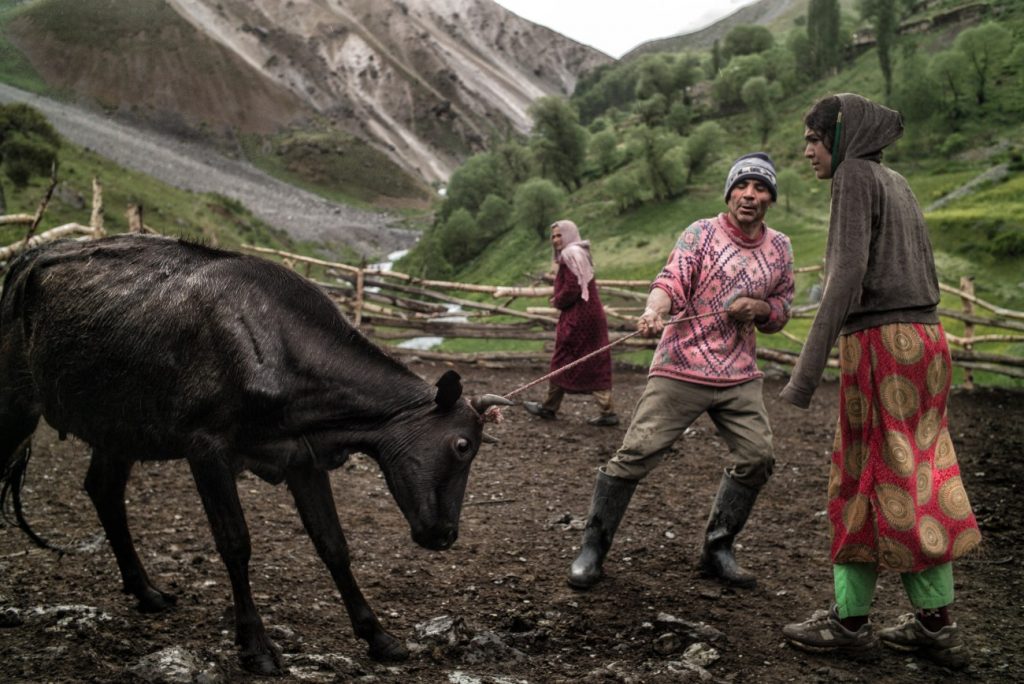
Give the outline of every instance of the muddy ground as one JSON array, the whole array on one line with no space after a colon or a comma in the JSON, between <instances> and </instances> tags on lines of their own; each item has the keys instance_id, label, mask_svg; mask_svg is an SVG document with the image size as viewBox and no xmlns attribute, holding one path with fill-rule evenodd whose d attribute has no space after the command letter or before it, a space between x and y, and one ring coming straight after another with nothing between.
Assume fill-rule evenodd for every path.
<instances>
[{"instance_id":1,"label":"muddy ground","mask_svg":"<svg viewBox=\"0 0 1024 684\"><path fill-rule=\"evenodd\" d=\"M875 662L858 663L805 654L783 644L779 627L830 603L831 589L824 510L829 447L836 418L837 384L825 383L806 412L774 400L782 381L776 376L765 384L778 449L776 470L741 538L740 560L762 574L757 590L729 590L698 576L694 568L706 514L725 463L723 446L705 417L678 443L678 451L639 487L606 564L607 579L587 594L568 589L564 578L579 541L596 470L619 446L625 426L599 429L585 424L595 407L583 398L570 397L558 421L541 422L518 408L505 411L506 421L489 429L502 443L484 448L473 466L459 540L451 550L438 553L417 548L373 461L358 455L332 475L360 586L386 626L414 649L409 662L387 667L367 659L365 645L354 637L334 586L303 531L286 490L245 475L238 481L253 538L252 585L271 635L283 649L289 672L281 681L445 682L493 684L564 682L932 682L953 679L952 672L905 655L883 651ZM33 547L18 529L0 526L0 603L4 628L0 630L0 681L250 681L238 666L232 639L229 585L184 462L138 466L129 487L129 513L141 555L158 585L179 595L178 606L166 615L140 615L121 590L118 572L82 486L87 460L85 446L40 428L25 495L27 514L39 532L77 550L62 557ZM1024 678L1022 590L1024 394L985 389L953 393L950 416L961 468L986 541L980 554L956 565L957 616L975 658L962 681L1015 682ZM458 368L470 393L507 392L544 372L542 368L523 366L504 369ZM195 668L182 675L145 673L138 665L146 656L175 646L195 658ZM909 608L896 576L884 576L876 599L874 620L888 624ZM617 369L615 397L627 418L646 378L637 370ZM454 626L431 638L422 626L445 615ZM445 366L412 361L412 368L433 382Z\"/></svg>"}]
</instances>

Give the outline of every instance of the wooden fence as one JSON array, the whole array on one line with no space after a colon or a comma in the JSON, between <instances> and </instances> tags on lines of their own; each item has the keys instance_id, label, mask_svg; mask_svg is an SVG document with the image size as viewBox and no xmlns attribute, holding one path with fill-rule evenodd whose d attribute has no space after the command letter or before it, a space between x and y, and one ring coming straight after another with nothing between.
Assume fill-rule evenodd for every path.
<instances>
[{"instance_id":1,"label":"wooden fence","mask_svg":"<svg viewBox=\"0 0 1024 684\"><path fill-rule=\"evenodd\" d=\"M357 326L396 354L413 354L425 358L484 364L517 360L545 363L551 351L450 353L402 349L394 344L416 337L523 340L553 343L558 311L544 306L511 307L518 299L546 301L553 292L551 285L526 287L483 285L421 279L393 271L334 263L256 246L244 246L247 251L279 259L321 285ZM941 289L960 298L963 310L940 308L941 318L960 321L964 327L963 337L946 332L955 364L965 370L964 386L971 387L975 369L1024 380L1024 357L980 351L977 347L997 343L1024 343L1024 313L1002 308L975 296L971 279L963 279L960 289L941 283ZM634 330L633 323L644 307L649 281L598 280L609 321L612 342ZM758 348L758 358L788 366L796 362L796 352L763 346L767 337ZM634 337L613 348L613 353L654 348L656 341ZM794 318L813 318L817 305L794 307ZM780 334L801 347L804 341L784 331ZM801 273L821 271L820 265L796 269ZM454 293L476 293L474 300ZM452 314L452 306L460 307L457 316ZM828 365L838 367L835 357ZM995 333L988 329L1010 331Z\"/></svg>"},{"instance_id":2,"label":"wooden fence","mask_svg":"<svg viewBox=\"0 0 1024 684\"><path fill-rule=\"evenodd\" d=\"M358 267L260 247L246 245L243 250L278 260L320 285L359 329L396 355L414 354L422 358L480 364L522 362L547 363L559 312L545 305L552 292L550 277L534 278L535 286L499 286L428 280L376 267ZM961 310L939 308L940 317L963 324L963 336L947 333L954 364L964 369L964 387L973 387L973 371L985 371L1024 380L1024 357L980 351L989 344L1024 342L1024 313L1001 308L974 295L973 280L965 277L957 288L942 283L942 290L959 298ZM53 184L35 214L0 216L0 224L26 225L25 238L0 249L0 274L8 261L23 250L48 240L66 238L93 239L104 235L102 188L94 179L93 209L89 226L71 223L37 233ZM649 282L598 279L609 322L610 341L615 342L633 332L635 319L642 312ZM512 340L543 342L543 348L535 351L485 351L470 353L449 353L403 348L398 344L416 337L438 337L448 339ZM798 355L791 350L774 349L764 344L774 338L768 337L759 344L758 357L780 365L793 365ZM614 354L654 348L656 341L632 336L613 347ZM128 207L129 229L134 232L159 232L143 223L141 206ZM794 318L812 318L818 305L794 306ZM804 341L784 330L780 335L799 347ZM798 269L799 273L821 271L820 265ZM519 300L526 300L526 306L512 306ZM839 366L834 357L829 367Z\"/></svg>"}]
</instances>

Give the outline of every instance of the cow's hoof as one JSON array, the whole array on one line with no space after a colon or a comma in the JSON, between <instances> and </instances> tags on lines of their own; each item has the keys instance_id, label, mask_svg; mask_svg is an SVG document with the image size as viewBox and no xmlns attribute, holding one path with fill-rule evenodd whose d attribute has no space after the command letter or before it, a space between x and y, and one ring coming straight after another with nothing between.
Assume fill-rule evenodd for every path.
<instances>
[{"instance_id":1,"label":"cow's hoof","mask_svg":"<svg viewBox=\"0 0 1024 684\"><path fill-rule=\"evenodd\" d=\"M380 662L399 662L407 660L410 654L407 648L399 641L387 633L382 633L370 643L369 652L369 656L374 660Z\"/></svg>"},{"instance_id":2,"label":"cow's hoof","mask_svg":"<svg viewBox=\"0 0 1024 684\"><path fill-rule=\"evenodd\" d=\"M267 677L283 675L283 670L275 654L269 653L251 653L249 654L242 654L240 661L243 669L252 674Z\"/></svg>"},{"instance_id":3,"label":"cow's hoof","mask_svg":"<svg viewBox=\"0 0 1024 684\"><path fill-rule=\"evenodd\" d=\"M162 592L151 588L144 591L137 596L138 600L138 610L143 613L159 613L170 609L176 605L177 599L176 595Z\"/></svg>"}]
</instances>

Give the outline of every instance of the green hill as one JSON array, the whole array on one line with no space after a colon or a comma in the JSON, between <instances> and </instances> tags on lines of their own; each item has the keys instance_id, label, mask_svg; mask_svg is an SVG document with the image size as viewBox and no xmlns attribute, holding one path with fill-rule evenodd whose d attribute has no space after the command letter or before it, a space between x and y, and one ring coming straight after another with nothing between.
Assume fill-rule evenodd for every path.
<instances>
[{"instance_id":1,"label":"green hill","mask_svg":"<svg viewBox=\"0 0 1024 684\"><path fill-rule=\"evenodd\" d=\"M962 276L974 276L978 296L1016 310L1024 310L1024 181L1021 160L1024 125L1024 65L1019 48L993 76L985 104L975 105L965 99L956 117L931 111L917 102L930 60L950 47L957 34L995 16L1017 43L1024 34L1024 8L1009 1L993 0L983 13L929 32L900 35L895 50L892 105L904 111L908 133L886 153L885 162L908 178L929 220L941 281L956 286ZM569 217L579 224L584 238L591 240L599 278L651 279L660 269L676 237L691 221L723 211L722 183L731 161L744 152L760 149L771 153L780 171L780 201L768 214L768 223L792 237L797 267L821 264L827 228L829 185L815 180L803 155L803 113L818 97L837 92L853 91L885 102L877 49L871 48L848 60L836 74L783 91L772 103L774 114L769 132L762 142L756 113L742 106L716 110L710 82L696 83L691 90L693 123L678 137L684 144L700 121L714 121L726 132L708 165L688 180L681 194L657 200L648 193L630 209L620 210L615 178L632 171L647 182L648 170L636 141L652 130L664 132L669 124L647 125L641 100L597 113L583 121L590 139L613 130L621 160L610 170L601 170L590 147L580 187L563 187L558 212L545 218ZM524 284L550 268L550 249L540 230L519 220L516 193L525 183L492 183L485 191L502 195L509 208L507 226L494 228L494 221L464 189L460 172L476 163L472 160L453 176L450 195L435 224L421 244L398 268L413 273L429 273L447 255L465 254L451 245L477 242L472 258L448 260L449 278L496 284ZM608 69L603 76L612 89L632 77L641 91L642 57ZM1003 173L932 210L927 207L994 169ZM798 280L797 305L806 303L817 274L804 274ZM796 319L787 330L802 338L810 321ZM1024 345L1006 345L985 349L1024 355ZM466 202L470 210L455 228L450 217ZM523 148L535 153L542 144L536 132ZM950 3L930 2L932 12L948 12ZM776 337L770 343L776 347L798 347ZM943 306L960 308L952 299Z\"/></svg>"}]
</instances>

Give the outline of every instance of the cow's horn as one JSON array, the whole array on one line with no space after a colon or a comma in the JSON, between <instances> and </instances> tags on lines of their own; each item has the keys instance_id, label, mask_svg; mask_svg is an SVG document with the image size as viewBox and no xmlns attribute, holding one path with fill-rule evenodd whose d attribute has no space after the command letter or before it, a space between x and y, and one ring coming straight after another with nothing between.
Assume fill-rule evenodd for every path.
<instances>
[{"instance_id":1,"label":"cow's horn","mask_svg":"<svg viewBox=\"0 0 1024 684\"><path fill-rule=\"evenodd\" d=\"M486 433L482 433L481 438L481 442L489 444L496 444L500 442L498 439Z\"/></svg>"},{"instance_id":2,"label":"cow's horn","mask_svg":"<svg viewBox=\"0 0 1024 684\"><path fill-rule=\"evenodd\" d=\"M474 397L471 401L472 407L481 415L489 408L493 406L513 406L514 402L502 396L491 394L486 394L479 397Z\"/></svg>"}]
</instances>

